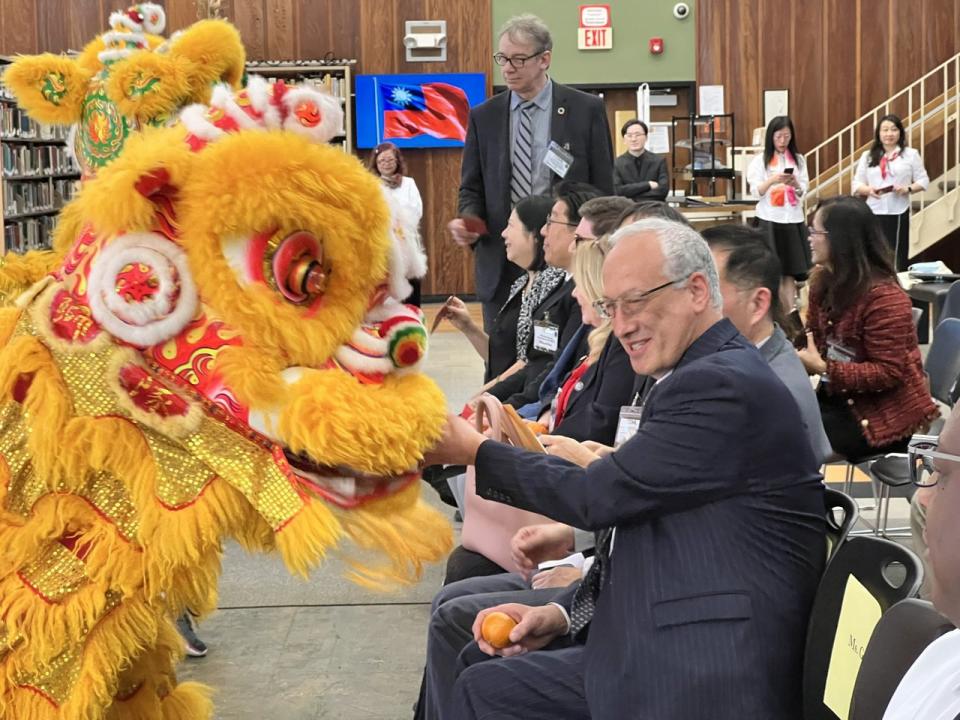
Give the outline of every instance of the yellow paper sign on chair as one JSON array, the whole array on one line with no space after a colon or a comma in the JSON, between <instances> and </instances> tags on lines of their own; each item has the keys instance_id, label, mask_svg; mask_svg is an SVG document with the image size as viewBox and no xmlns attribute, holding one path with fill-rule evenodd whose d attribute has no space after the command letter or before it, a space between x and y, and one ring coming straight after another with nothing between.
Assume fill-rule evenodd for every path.
<instances>
[{"instance_id":1,"label":"yellow paper sign on chair","mask_svg":"<svg viewBox=\"0 0 960 720\"><path fill-rule=\"evenodd\" d=\"M851 700L855 683L866 647L872 633L882 614L882 610L878 602L852 574L847 580L828 670L823 702L842 720L847 720Z\"/></svg>"}]
</instances>

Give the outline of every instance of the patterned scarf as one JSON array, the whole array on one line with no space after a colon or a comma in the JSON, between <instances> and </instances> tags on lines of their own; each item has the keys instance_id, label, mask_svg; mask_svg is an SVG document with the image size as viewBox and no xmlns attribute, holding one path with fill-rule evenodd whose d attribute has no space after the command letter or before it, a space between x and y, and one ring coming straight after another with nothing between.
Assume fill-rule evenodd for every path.
<instances>
[{"instance_id":1,"label":"patterned scarf","mask_svg":"<svg viewBox=\"0 0 960 720\"><path fill-rule=\"evenodd\" d=\"M525 362L527 358L527 346L532 333L533 323L532 317L533 313L552 292L566 280L566 272L559 268L549 267L536 274L529 292L522 299L519 317L517 323L516 348L517 359ZM511 287L510 293L506 304L510 302L517 293L522 291L528 280L528 275L524 274L518 278Z\"/></svg>"},{"instance_id":2,"label":"patterned scarf","mask_svg":"<svg viewBox=\"0 0 960 720\"><path fill-rule=\"evenodd\" d=\"M400 173L396 173L388 176L384 175L381 175L381 179L384 184L389 188L394 189L400 186L404 176Z\"/></svg>"}]
</instances>

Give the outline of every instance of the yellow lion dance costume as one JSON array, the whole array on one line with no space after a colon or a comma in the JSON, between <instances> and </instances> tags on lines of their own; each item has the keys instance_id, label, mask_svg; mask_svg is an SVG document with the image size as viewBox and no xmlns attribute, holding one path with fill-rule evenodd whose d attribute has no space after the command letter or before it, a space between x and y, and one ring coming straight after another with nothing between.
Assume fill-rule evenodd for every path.
<instances>
[{"instance_id":1,"label":"yellow lion dance costume","mask_svg":"<svg viewBox=\"0 0 960 720\"><path fill-rule=\"evenodd\" d=\"M0 716L6 720L182 720L211 717L213 707L203 685L176 683L174 668L183 648L171 619L187 608L203 613L214 609L223 537L233 537L249 549L278 550L290 571L305 574L341 543L350 576L366 585L383 586L418 578L422 562L438 560L450 548L452 532L442 516L419 501L418 463L442 433L446 402L435 384L417 371L426 339L421 316L390 298L391 219L378 181L355 159L325 143L343 120L337 101L314 90L252 79L246 91L217 87L209 104L186 108L179 124L129 137L123 153L86 185L68 211L83 221L60 266L0 313Z\"/></svg>"}]
</instances>

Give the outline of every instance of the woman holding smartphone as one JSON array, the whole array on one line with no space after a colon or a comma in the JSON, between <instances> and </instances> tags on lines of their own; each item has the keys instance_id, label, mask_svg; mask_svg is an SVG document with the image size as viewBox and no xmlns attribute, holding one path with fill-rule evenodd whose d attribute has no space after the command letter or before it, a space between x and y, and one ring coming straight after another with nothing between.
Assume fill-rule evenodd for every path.
<instances>
[{"instance_id":1,"label":"woman holding smartphone","mask_svg":"<svg viewBox=\"0 0 960 720\"><path fill-rule=\"evenodd\" d=\"M807 230L801 199L808 186L808 177L804 159L797 148L793 123L788 116L777 116L769 122L766 132L764 152L754 157L747 170L747 179L753 193L760 198L756 209L757 225L766 235L781 264L780 299L785 312L789 313L796 305L796 282L806 280L811 264Z\"/></svg>"},{"instance_id":2,"label":"woman holding smartphone","mask_svg":"<svg viewBox=\"0 0 960 720\"><path fill-rule=\"evenodd\" d=\"M890 114L882 117L876 129L873 145L859 160L853 184L852 194L865 199L869 207L878 218L883 232L894 253L897 271L901 271L907 268L909 246L910 194L926 190L929 184L929 178L919 154L915 149L906 147L905 133L901 119L897 115Z\"/></svg>"}]
</instances>

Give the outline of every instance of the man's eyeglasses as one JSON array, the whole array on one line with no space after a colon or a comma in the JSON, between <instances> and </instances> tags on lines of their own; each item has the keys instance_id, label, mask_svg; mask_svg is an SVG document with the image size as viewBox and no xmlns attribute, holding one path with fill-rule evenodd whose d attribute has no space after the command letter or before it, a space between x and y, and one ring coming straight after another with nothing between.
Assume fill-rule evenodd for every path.
<instances>
[{"instance_id":1,"label":"man's eyeglasses","mask_svg":"<svg viewBox=\"0 0 960 720\"><path fill-rule=\"evenodd\" d=\"M646 133L640 132L634 133L630 132L623 136L627 139L637 139L646 136Z\"/></svg>"},{"instance_id":2,"label":"man's eyeglasses","mask_svg":"<svg viewBox=\"0 0 960 720\"><path fill-rule=\"evenodd\" d=\"M520 55L511 57L501 53L497 53L492 57L497 65L502 67L509 63L513 67L517 69L522 68L527 61L535 58L545 53L547 50L543 50L528 56L524 56Z\"/></svg>"},{"instance_id":3,"label":"man's eyeglasses","mask_svg":"<svg viewBox=\"0 0 960 720\"><path fill-rule=\"evenodd\" d=\"M937 450L939 439L936 435L913 435L910 441L907 454L911 480L914 485L921 487L933 487L939 482L939 474L933 462L936 459L955 462L960 462L960 456L948 453L944 453Z\"/></svg>"},{"instance_id":4,"label":"man's eyeglasses","mask_svg":"<svg viewBox=\"0 0 960 720\"><path fill-rule=\"evenodd\" d=\"M551 215L548 215L545 220L545 225L556 224L562 225L570 227L577 227L580 223L572 223L563 221L559 219L555 218Z\"/></svg>"},{"instance_id":5,"label":"man's eyeglasses","mask_svg":"<svg viewBox=\"0 0 960 720\"><path fill-rule=\"evenodd\" d=\"M811 235L827 235L830 233L825 230L818 230L811 226L808 226L808 233Z\"/></svg>"},{"instance_id":6,"label":"man's eyeglasses","mask_svg":"<svg viewBox=\"0 0 960 720\"><path fill-rule=\"evenodd\" d=\"M618 307L624 318L630 318L640 313L649 301L650 297L659 291L688 279L689 275L685 277L669 281L647 291L630 291L613 300L603 299L598 300L593 303L594 309L603 320L612 320L616 314Z\"/></svg>"}]
</instances>

